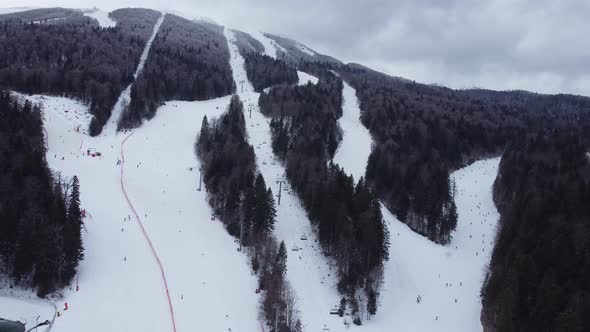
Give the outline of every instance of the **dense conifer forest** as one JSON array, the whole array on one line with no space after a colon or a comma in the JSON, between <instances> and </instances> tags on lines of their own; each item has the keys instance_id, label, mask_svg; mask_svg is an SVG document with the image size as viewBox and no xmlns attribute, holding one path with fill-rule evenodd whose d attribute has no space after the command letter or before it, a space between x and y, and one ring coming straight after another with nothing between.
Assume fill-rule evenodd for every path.
<instances>
[{"instance_id":1,"label":"dense conifer forest","mask_svg":"<svg viewBox=\"0 0 590 332\"><path fill-rule=\"evenodd\" d=\"M587 154L588 146L582 137L589 135L570 128L570 130L548 131L527 136L511 143L504 153L494 188L494 198L501 214L501 226L482 293L484 307L482 317L483 326L492 327L499 331L585 331L590 329L590 237L590 159Z\"/></svg>"},{"instance_id":2,"label":"dense conifer forest","mask_svg":"<svg viewBox=\"0 0 590 332\"><path fill-rule=\"evenodd\" d=\"M154 118L157 108L166 101L173 100L205 100L228 95L235 91L235 87L229 62L229 53L226 40L223 34L223 27L208 23L191 21L171 14L166 14L165 18L155 39L144 69L137 79L131 90L131 101L119 124L119 128L130 128L139 126L143 120Z\"/></svg>"},{"instance_id":3,"label":"dense conifer forest","mask_svg":"<svg viewBox=\"0 0 590 332\"><path fill-rule=\"evenodd\" d=\"M299 81L296 69L286 64L285 62L278 60L266 55L261 55L257 53L251 52L244 56L247 75L249 80L252 84L256 92L262 92L263 89L276 85L283 84L295 84Z\"/></svg>"},{"instance_id":4,"label":"dense conifer forest","mask_svg":"<svg viewBox=\"0 0 590 332\"><path fill-rule=\"evenodd\" d=\"M382 274L382 262L388 259L388 245L389 237L381 215L379 203L374 193L363 179L354 179L346 174L345 170L329 162L332 158L341 139L341 133L336 120L342 115L342 80L318 64L307 64L304 69L320 78L318 83L301 86L290 86L282 85L274 87L267 93L263 92L260 96L259 103L263 113L271 118L272 142L273 150L278 157L285 162L287 176L291 184L301 199L311 221L317 228L320 243L326 255L335 261L338 267L338 289L343 295L343 306L349 305L354 316L355 323L360 324L360 306L358 299L360 294L367 300L366 309L369 314L375 314L377 309L377 300Z\"/></svg>"},{"instance_id":5,"label":"dense conifer forest","mask_svg":"<svg viewBox=\"0 0 590 332\"><path fill-rule=\"evenodd\" d=\"M35 288L39 296L43 297L69 284L75 275L79 261L83 258L83 249L81 236L82 218L80 207L80 185L77 178L67 179L52 175L45 160L45 142L43 134L41 114L39 107L26 102L21 106L11 99L8 92L2 90L0 97L0 278L8 277L12 285Z\"/></svg>"},{"instance_id":6,"label":"dense conifer forest","mask_svg":"<svg viewBox=\"0 0 590 332\"><path fill-rule=\"evenodd\" d=\"M254 149L247 142L243 105L238 96L234 94L226 113L219 118L210 120L204 116L200 133L195 148L202 165L203 180L209 197L209 202L215 214L224 224L229 233L238 239L250 256L252 269L259 277L259 290L263 292L261 311L267 322L274 322L277 305L279 306L279 331L300 332L302 327L294 307L295 295L285 278L287 257L287 251L284 242L278 244L272 235L276 217L275 201L271 189L267 186L263 177L256 169Z\"/></svg>"},{"instance_id":7,"label":"dense conifer forest","mask_svg":"<svg viewBox=\"0 0 590 332\"><path fill-rule=\"evenodd\" d=\"M116 28L99 28L96 21L80 14L73 15L76 19L67 18L52 24L36 24L30 22L31 17L48 17L46 13L34 11L0 16L0 87L8 88L24 93L62 95L75 98L89 104L91 113L94 117L90 125L90 135L98 135L108 119L120 93L131 82L141 53L147 40L146 31L151 32L156 21L155 11L143 10L133 16L134 10L118 10L112 14L120 20ZM34 13L38 16L30 16Z\"/></svg>"},{"instance_id":8,"label":"dense conifer forest","mask_svg":"<svg viewBox=\"0 0 590 332\"><path fill-rule=\"evenodd\" d=\"M501 155L506 145L521 134L545 127L550 128L560 123L575 123L581 114L590 114L590 104L587 99L564 95L547 96L521 92L495 92L484 90L454 90L442 87L420 84L408 80L392 77L355 65L349 65L335 69L356 89L362 113L361 120L370 131L376 143L367 166L367 181L373 186L384 203L403 221L416 231L439 243L449 243L457 220L450 211L454 211L453 190L449 178L450 172L478 159Z\"/></svg>"}]
</instances>

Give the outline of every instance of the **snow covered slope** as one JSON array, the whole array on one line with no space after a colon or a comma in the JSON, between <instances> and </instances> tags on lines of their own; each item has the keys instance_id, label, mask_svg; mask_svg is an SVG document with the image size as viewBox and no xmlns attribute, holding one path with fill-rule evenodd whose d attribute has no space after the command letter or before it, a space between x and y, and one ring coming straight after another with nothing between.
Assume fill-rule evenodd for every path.
<instances>
[{"instance_id":1,"label":"snow covered slope","mask_svg":"<svg viewBox=\"0 0 590 332\"><path fill-rule=\"evenodd\" d=\"M246 112L245 117L249 143L255 147L258 168L265 178L267 185L272 186L274 195L278 194L278 180L284 181L281 193L281 203L277 207L277 220L274 234L279 241L284 240L288 248L287 278L295 290L298 298L298 305L305 331L319 331L325 326L334 331L344 330L341 317L329 314L330 310L339 303L339 296L335 286L335 271L331 270L329 263L319 250L319 246L309 220L295 193L292 193L285 177L284 168L272 153L269 120L260 113L258 106L258 95L247 78L243 64L244 60L237 50L232 32L226 28L225 33L229 42L230 54L234 54L230 60L235 82L245 80L244 89L239 95L244 104L246 109L252 108L251 117ZM300 240L303 235L307 236L307 240ZM301 250L293 251L294 247Z\"/></svg>"},{"instance_id":2,"label":"snow covered slope","mask_svg":"<svg viewBox=\"0 0 590 332\"><path fill-rule=\"evenodd\" d=\"M353 176L355 182L365 175L368 158L371 151L372 138L367 128L360 122L360 110L355 90L345 82L343 82L343 103L342 107L343 115L338 121L339 125L343 131L343 139L334 156L333 161L343 167L345 171Z\"/></svg>"},{"instance_id":3,"label":"snow covered slope","mask_svg":"<svg viewBox=\"0 0 590 332\"><path fill-rule=\"evenodd\" d=\"M6 293L11 296L0 295L0 319L4 319L12 321L18 321L24 324L26 328L30 328L36 325L37 322L42 322L46 320L52 321L56 314L56 310L50 302L39 299L28 298L33 295L26 292L15 291L15 292Z\"/></svg>"},{"instance_id":4,"label":"snow covered slope","mask_svg":"<svg viewBox=\"0 0 590 332\"><path fill-rule=\"evenodd\" d=\"M206 202L205 192L198 192L198 166L193 147L203 116L218 116L229 105L229 97L200 102L170 102L163 106L156 117L131 135L115 134L90 137L73 129L86 123L89 112L85 105L71 101L65 105L77 105L78 109L67 113L83 115L64 117L63 98L33 96L32 100L44 102L44 123L48 137L47 159L51 169L65 176L77 175L80 179L82 207L88 211L84 235L85 257L79 268L79 292L74 285L64 291L64 298L55 302L62 315L55 322L54 331L174 331L162 275L165 270L177 331L193 331L196 323L208 330L259 331L257 284L250 271L246 256L236 251L236 245L219 222L210 220L211 213ZM154 248L163 268L159 269L150 245ZM118 164L123 148L125 161L122 169ZM137 213L142 225L136 221L129 202ZM122 192L122 185L126 188L129 204ZM70 309L64 311L66 301Z\"/></svg>"},{"instance_id":5,"label":"snow covered slope","mask_svg":"<svg viewBox=\"0 0 590 332\"><path fill-rule=\"evenodd\" d=\"M103 135L114 135L117 130L119 119L130 101L130 95L133 82L121 93L113 109L111 116L105 125L103 131ZM143 69L153 42L164 20L165 16L163 13L154 26L153 32L144 49L141 55L139 63L134 74L134 80L137 78Z\"/></svg>"},{"instance_id":6,"label":"snow covered slope","mask_svg":"<svg viewBox=\"0 0 590 332\"><path fill-rule=\"evenodd\" d=\"M116 26L116 22L109 17L108 13L102 10L96 8L92 10L84 13L84 15L95 19L99 22L99 26L105 28L114 27Z\"/></svg>"},{"instance_id":7,"label":"snow covered slope","mask_svg":"<svg viewBox=\"0 0 590 332\"><path fill-rule=\"evenodd\" d=\"M385 266L385 278L381 298L380 312L370 322L366 323L367 331L381 331L384 326L394 327L402 331L481 331L482 327L479 319L481 308L479 293L483 282L484 268L489 262L499 216L492 201L492 185L498 170L499 158L479 161L452 174L457 186L456 202L459 215L457 230L452 234L453 240L449 246L440 246L415 233L404 224L400 222L383 206L382 211L389 228L391 238L390 259ZM421 299L420 303L416 302L419 295Z\"/></svg>"},{"instance_id":8,"label":"snow covered slope","mask_svg":"<svg viewBox=\"0 0 590 332\"><path fill-rule=\"evenodd\" d=\"M301 71L297 71L298 79L299 77L298 85L305 85L309 82L311 82L313 84L317 84L318 82L318 78Z\"/></svg>"}]
</instances>

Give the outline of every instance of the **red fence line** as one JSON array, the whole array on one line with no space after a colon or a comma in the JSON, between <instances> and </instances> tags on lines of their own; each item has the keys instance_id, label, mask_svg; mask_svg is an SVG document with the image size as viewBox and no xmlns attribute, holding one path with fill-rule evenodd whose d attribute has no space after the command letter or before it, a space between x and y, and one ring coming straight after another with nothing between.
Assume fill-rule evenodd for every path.
<instances>
[{"instance_id":1,"label":"red fence line","mask_svg":"<svg viewBox=\"0 0 590 332\"><path fill-rule=\"evenodd\" d=\"M163 266L155 249L145 229L141 220L129 198L124 185L124 164L125 160L123 147L125 143L133 134L133 132L122 141L121 146L121 159L120 180L121 188L126 200L134 215L138 224L140 227L144 237L148 243L154 257L159 267L165 290L169 308L171 320L172 320L173 331L176 332L176 326L173 307L165 274Z\"/></svg>"}]
</instances>

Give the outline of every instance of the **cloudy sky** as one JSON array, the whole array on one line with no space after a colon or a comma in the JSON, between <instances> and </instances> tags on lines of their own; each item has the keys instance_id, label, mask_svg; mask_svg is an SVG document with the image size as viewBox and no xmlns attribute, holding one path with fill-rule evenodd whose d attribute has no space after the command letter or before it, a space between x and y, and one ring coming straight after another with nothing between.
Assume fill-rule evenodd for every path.
<instances>
[{"instance_id":1,"label":"cloudy sky","mask_svg":"<svg viewBox=\"0 0 590 332\"><path fill-rule=\"evenodd\" d=\"M564 92L590 96L590 44L587 37L590 32L590 0L328 0L54 0L0 0L0 7L29 6L99 7L106 10L137 6L171 10L189 17L208 17L223 25L246 30L261 30L291 37L320 52L334 56L345 62L357 62L392 75L404 77L426 83L437 83L456 88L479 87L498 89L525 89L538 92L555 93Z\"/></svg>"}]
</instances>

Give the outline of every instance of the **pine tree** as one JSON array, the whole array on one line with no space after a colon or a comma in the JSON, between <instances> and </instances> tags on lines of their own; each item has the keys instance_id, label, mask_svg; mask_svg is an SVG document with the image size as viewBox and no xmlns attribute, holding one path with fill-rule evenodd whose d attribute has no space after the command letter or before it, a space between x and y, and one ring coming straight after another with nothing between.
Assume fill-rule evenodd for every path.
<instances>
[{"instance_id":1,"label":"pine tree","mask_svg":"<svg viewBox=\"0 0 590 332\"><path fill-rule=\"evenodd\" d=\"M203 117L201 129L199 137L198 144L202 146L206 152L208 150L209 142L210 141L209 136L210 128L208 120L206 115Z\"/></svg>"},{"instance_id":2,"label":"pine tree","mask_svg":"<svg viewBox=\"0 0 590 332\"><path fill-rule=\"evenodd\" d=\"M255 199L255 204L253 216L252 221L252 226L255 232L258 233L265 231L266 214L267 216L266 205L266 185L263 176L259 173L255 181L254 193Z\"/></svg>"},{"instance_id":3,"label":"pine tree","mask_svg":"<svg viewBox=\"0 0 590 332\"><path fill-rule=\"evenodd\" d=\"M63 280L61 280L65 283L69 282L75 275L78 264L83 258L83 250L81 229L82 225L82 214L80 208L80 202L79 181L76 175L74 176L72 182L72 186L68 204L66 223L63 230L65 261Z\"/></svg>"},{"instance_id":4,"label":"pine tree","mask_svg":"<svg viewBox=\"0 0 590 332\"><path fill-rule=\"evenodd\" d=\"M377 310L377 297L376 292L371 288L373 287L368 287L369 289L367 292L367 309L370 315L375 315Z\"/></svg>"},{"instance_id":5,"label":"pine tree","mask_svg":"<svg viewBox=\"0 0 590 332\"><path fill-rule=\"evenodd\" d=\"M286 272L287 268L287 253L286 246L283 240L282 242L281 240L275 261L275 271L277 272L282 276L284 276Z\"/></svg>"},{"instance_id":6,"label":"pine tree","mask_svg":"<svg viewBox=\"0 0 590 332\"><path fill-rule=\"evenodd\" d=\"M266 193L266 206L265 208L267 212L265 222L265 230L269 233L273 231L274 230L274 226L276 219L276 208L273 194L271 189L269 187Z\"/></svg>"}]
</instances>

